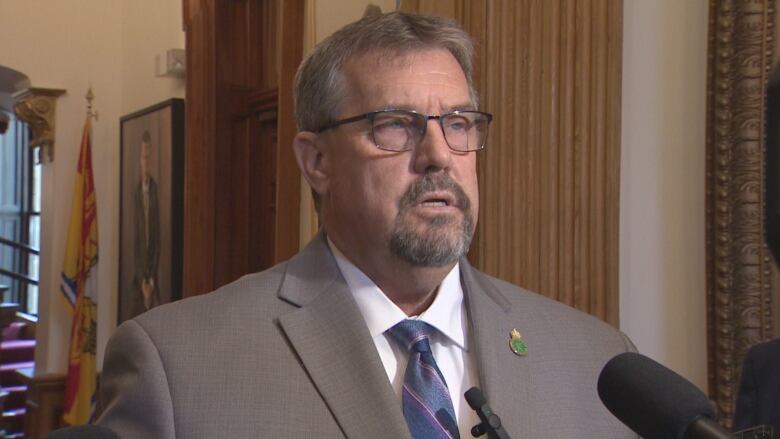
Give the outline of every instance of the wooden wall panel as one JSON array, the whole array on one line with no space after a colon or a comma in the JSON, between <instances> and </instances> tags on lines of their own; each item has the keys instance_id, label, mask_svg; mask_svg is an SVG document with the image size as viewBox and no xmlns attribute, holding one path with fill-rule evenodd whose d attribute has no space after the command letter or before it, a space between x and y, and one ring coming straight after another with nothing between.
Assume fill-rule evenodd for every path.
<instances>
[{"instance_id":1,"label":"wooden wall panel","mask_svg":"<svg viewBox=\"0 0 780 439\"><path fill-rule=\"evenodd\" d=\"M186 161L185 165L184 296L208 292L247 273L262 270L293 255L298 249L298 233L300 178L290 145L295 132L292 105L292 80L302 54L304 0L186 0L183 4L187 49Z\"/></svg>"},{"instance_id":2,"label":"wooden wall panel","mask_svg":"<svg viewBox=\"0 0 780 439\"><path fill-rule=\"evenodd\" d=\"M24 437L33 439L43 437L53 431L63 427L62 417L65 395L65 375L55 374L34 375L34 368L22 368L15 371L17 379L27 386L24 419Z\"/></svg>"},{"instance_id":3,"label":"wooden wall panel","mask_svg":"<svg viewBox=\"0 0 780 439\"><path fill-rule=\"evenodd\" d=\"M271 205L270 213L274 216L277 212L273 207L273 197L264 196L267 189L275 187L276 167L267 161L275 158L276 143L260 137L260 123L256 118L254 97L261 91L269 90L275 111L276 87L278 83L276 56L279 43L278 1L232 0L218 3L219 46L218 55L219 74L217 81L219 111L218 116L219 142L215 145L217 174L215 181L216 199L215 288L248 273L267 268L274 264L273 253L276 230L273 223L264 222L265 213L254 208L257 204Z\"/></svg>"},{"instance_id":4,"label":"wooden wall panel","mask_svg":"<svg viewBox=\"0 0 780 439\"><path fill-rule=\"evenodd\" d=\"M186 132L184 192L185 202L183 253L183 276L182 287L184 296L208 292L214 288L215 236L215 217L214 213L215 191L214 187L216 130L216 91L213 85L216 81L215 31L215 2L200 0L186 0L184 4L187 55L186 59L187 69L185 117Z\"/></svg>"},{"instance_id":5,"label":"wooden wall panel","mask_svg":"<svg viewBox=\"0 0 780 439\"><path fill-rule=\"evenodd\" d=\"M481 108L496 115L486 150L479 156L480 219L470 258L480 269L580 309L618 326L618 254L621 60L622 40L622 0L416 0L402 2L402 10L454 16L477 42L476 82L482 98Z\"/></svg>"},{"instance_id":6,"label":"wooden wall panel","mask_svg":"<svg viewBox=\"0 0 780 439\"><path fill-rule=\"evenodd\" d=\"M278 126L277 185L276 199L285 201L277 205L278 211L275 224L277 237L274 250L275 261L287 260L299 251L300 198L301 178L292 148L293 139L298 132L294 117L293 92L294 75L303 57L303 44L305 5L303 0L285 0L281 2L279 19L280 23L280 41L278 59L279 94L278 99L279 122Z\"/></svg>"}]
</instances>

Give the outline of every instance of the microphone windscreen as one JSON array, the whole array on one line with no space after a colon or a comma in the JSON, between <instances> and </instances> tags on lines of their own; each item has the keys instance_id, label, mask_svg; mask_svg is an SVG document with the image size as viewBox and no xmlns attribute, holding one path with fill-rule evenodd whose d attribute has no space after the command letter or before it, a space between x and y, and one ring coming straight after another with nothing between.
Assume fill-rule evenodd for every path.
<instances>
[{"instance_id":1,"label":"microphone windscreen","mask_svg":"<svg viewBox=\"0 0 780 439\"><path fill-rule=\"evenodd\" d=\"M120 439L120 437L113 431L105 427L94 425L80 425L60 429L51 432L42 438L45 439Z\"/></svg>"},{"instance_id":2,"label":"microphone windscreen","mask_svg":"<svg viewBox=\"0 0 780 439\"><path fill-rule=\"evenodd\" d=\"M473 410L477 410L486 404L486 400L484 396L480 390L476 387L472 387L464 393L464 397L469 405Z\"/></svg>"},{"instance_id":3,"label":"microphone windscreen","mask_svg":"<svg viewBox=\"0 0 780 439\"><path fill-rule=\"evenodd\" d=\"M702 416L714 419L715 415L712 405L706 396L695 386L684 378L653 360L638 353L624 353L616 356L605 365L598 379L598 393L605 406L621 421L645 439L682 439L689 425Z\"/></svg>"}]
</instances>

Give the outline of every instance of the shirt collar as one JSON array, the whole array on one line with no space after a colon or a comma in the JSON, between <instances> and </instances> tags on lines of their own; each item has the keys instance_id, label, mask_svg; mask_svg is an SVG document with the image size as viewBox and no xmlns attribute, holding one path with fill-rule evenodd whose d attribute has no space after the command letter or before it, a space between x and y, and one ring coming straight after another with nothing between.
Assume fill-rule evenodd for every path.
<instances>
[{"instance_id":1,"label":"shirt collar","mask_svg":"<svg viewBox=\"0 0 780 439\"><path fill-rule=\"evenodd\" d=\"M434 327L441 333L463 349L467 350L465 319L465 309L463 305L463 293L460 277L459 264L456 264L443 280L434 299L429 308L418 316L409 317L383 293L379 287L367 276L344 256L328 237L328 243L340 270L365 320L372 337L380 336L396 324L407 318L422 320Z\"/></svg>"}]
</instances>

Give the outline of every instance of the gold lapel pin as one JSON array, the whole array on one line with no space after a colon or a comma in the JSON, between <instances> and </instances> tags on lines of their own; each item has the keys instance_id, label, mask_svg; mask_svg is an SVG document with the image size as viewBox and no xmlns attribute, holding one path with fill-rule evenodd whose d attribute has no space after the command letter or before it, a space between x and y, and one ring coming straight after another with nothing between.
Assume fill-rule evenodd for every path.
<instances>
[{"instance_id":1,"label":"gold lapel pin","mask_svg":"<svg viewBox=\"0 0 780 439\"><path fill-rule=\"evenodd\" d=\"M521 333L517 329L513 329L510 333L510 339L509 344L511 351L515 354L519 356L524 356L528 354L528 347L522 337Z\"/></svg>"}]
</instances>

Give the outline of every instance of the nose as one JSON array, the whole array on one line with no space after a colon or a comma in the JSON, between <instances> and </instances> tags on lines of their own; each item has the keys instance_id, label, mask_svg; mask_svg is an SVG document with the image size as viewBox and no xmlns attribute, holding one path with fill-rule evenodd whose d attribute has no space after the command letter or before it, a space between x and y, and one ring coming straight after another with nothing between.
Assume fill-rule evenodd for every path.
<instances>
[{"instance_id":1,"label":"nose","mask_svg":"<svg viewBox=\"0 0 780 439\"><path fill-rule=\"evenodd\" d=\"M415 172L421 174L442 170L446 170L450 168L452 161L452 151L449 147L445 138L440 124L437 119L431 119L427 121L427 127L423 138L414 151L414 159L413 167Z\"/></svg>"}]
</instances>

